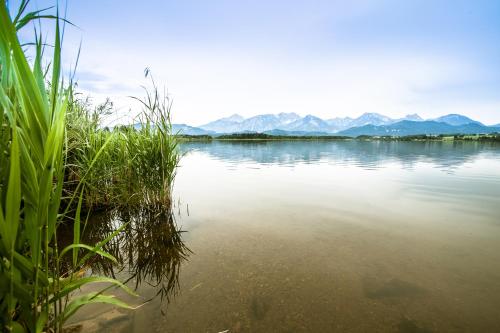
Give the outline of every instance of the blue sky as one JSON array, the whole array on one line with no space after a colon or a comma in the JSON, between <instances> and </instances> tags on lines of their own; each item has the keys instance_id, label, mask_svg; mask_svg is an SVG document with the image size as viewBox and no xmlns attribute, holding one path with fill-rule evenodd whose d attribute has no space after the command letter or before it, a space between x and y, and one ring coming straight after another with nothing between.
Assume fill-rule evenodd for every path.
<instances>
[{"instance_id":1,"label":"blue sky","mask_svg":"<svg viewBox=\"0 0 500 333\"><path fill-rule=\"evenodd\" d=\"M142 72L148 66L159 84L165 86L173 100L174 121L198 125L216 118L237 113L248 116L264 113L295 112L303 115L312 114L325 118L341 116L357 116L365 112L379 112L396 118L415 112L427 119L450 113L461 113L489 124L500 123L500 1L423 0L419 1L371 0L347 1L190 1L166 1L68 0L66 16L80 28L67 28L65 37L66 65L75 60L78 45L83 42L77 77L81 91L92 96L96 103L107 96L112 98L123 115L136 108L127 95L141 95L141 85L146 83ZM33 6L44 9L54 1L33 1ZM27 29L22 34L27 37L31 32Z\"/></svg>"}]
</instances>

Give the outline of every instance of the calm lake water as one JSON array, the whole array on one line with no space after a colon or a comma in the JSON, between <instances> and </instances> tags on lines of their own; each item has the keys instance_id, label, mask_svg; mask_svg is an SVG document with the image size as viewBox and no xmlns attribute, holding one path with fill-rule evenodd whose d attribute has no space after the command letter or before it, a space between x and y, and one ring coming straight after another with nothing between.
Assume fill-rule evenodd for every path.
<instances>
[{"instance_id":1,"label":"calm lake water","mask_svg":"<svg viewBox=\"0 0 500 333\"><path fill-rule=\"evenodd\" d=\"M491 143L433 142L305 142L234 142L188 143L181 145L185 154L178 172L174 188L175 208L175 225L184 233L177 233L170 225L168 237L162 237L162 224L140 224L128 246L119 245L116 250L123 252L129 267L116 275L124 279L137 267L148 267L130 282L133 287L138 280L139 299L120 295L136 306L156 295L160 287L156 285L163 275L164 297L157 297L134 311L116 310L103 306L83 308L74 321L83 321L87 330L128 332L500 332L500 145Z\"/></svg>"}]
</instances>

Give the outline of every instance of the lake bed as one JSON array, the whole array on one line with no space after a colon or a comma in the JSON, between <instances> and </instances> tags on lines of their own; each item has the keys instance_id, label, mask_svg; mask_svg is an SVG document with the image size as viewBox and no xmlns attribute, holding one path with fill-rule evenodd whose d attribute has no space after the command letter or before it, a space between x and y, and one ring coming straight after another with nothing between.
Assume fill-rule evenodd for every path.
<instances>
[{"instance_id":1,"label":"lake bed","mask_svg":"<svg viewBox=\"0 0 500 333\"><path fill-rule=\"evenodd\" d=\"M500 145L494 143L468 142L334 142L242 142L184 143L181 147L184 153L174 186L176 224L183 230L182 241L192 251L180 267L178 292L167 301L158 297L134 311L112 310L104 306L89 307L81 311L76 320L98 322L94 328L126 332L434 332L500 331ZM140 299L121 296L137 305L155 295L157 289L143 282L138 289Z\"/></svg>"}]
</instances>

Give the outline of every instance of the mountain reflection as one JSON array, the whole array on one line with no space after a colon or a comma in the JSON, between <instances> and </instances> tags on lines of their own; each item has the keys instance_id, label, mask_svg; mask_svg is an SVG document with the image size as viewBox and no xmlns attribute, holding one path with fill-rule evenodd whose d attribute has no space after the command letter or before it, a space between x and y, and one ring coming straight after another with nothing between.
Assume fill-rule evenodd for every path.
<instances>
[{"instance_id":1,"label":"mountain reflection","mask_svg":"<svg viewBox=\"0 0 500 333\"><path fill-rule=\"evenodd\" d=\"M191 252L184 243L182 237L183 232L177 227L172 209L158 205L153 207L145 206L136 209L118 210L97 214L90 219L83 230L83 242L87 244L95 244L109 236L119 228L124 228L103 248L117 259L118 265L96 255L91 265L92 272L113 277L120 275L122 281L124 274L127 282L134 281L136 289L144 282L158 289L157 294L168 301L177 292L180 268Z\"/></svg>"},{"instance_id":2,"label":"mountain reflection","mask_svg":"<svg viewBox=\"0 0 500 333\"><path fill-rule=\"evenodd\" d=\"M195 150L204 152L215 158L231 162L238 163L247 161L262 164L276 164L286 166L291 166L298 163L304 164L321 162L345 165L355 165L364 169L371 169L382 168L386 162L400 162L404 168L413 168L414 164L418 162L432 163L436 167L446 170L450 170L465 163L472 161L482 154L492 154L500 156L498 143L490 142L467 142L463 141L443 142L433 141L421 142L373 141L320 141L260 141L246 142L242 141L236 142L222 141L206 142L185 142L180 147L185 151Z\"/></svg>"}]
</instances>

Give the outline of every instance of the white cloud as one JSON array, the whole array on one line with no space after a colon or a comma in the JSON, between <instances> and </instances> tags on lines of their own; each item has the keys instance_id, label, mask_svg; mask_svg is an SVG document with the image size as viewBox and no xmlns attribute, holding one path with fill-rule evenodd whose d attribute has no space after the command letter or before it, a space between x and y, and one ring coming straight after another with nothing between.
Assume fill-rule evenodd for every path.
<instances>
[{"instance_id":1,"label":"white cloud","mask_svg":"<svg viewBox=\"0 0 500 333\"><path fill-rule=\"evenodd\" d=\"M130 108L131 100L125 96L143 94L139 86L144 83L143 70L146 66L150 67L158 83L165 84L174 100L173 114L174 121L198 125L220 117L236 113L247 117L263 113L296 112L304 115L309 113L325 118L340 116L357 116L364 112L379 112L395 118L410 113L418 113L425 117L434 117L448 113L462 113L486 122L500 122L500 116L494 110L500 100L468 101L466 97L460 100L443 98L437 106L430 98L439 99L439 90L444 86L475 80L477 69L456 58L424 55L384 53L322 57L316 62L291 55L267 54L261 51L245 54L232 50L168 48L132 51L109 46L104 53L82 55L80 70L97 73L104 77L93 83L88 81L85 88L97 98L112 97L122 113ZM424 91L434 91L428 97Z\"/></svg>"}]
</instances>

